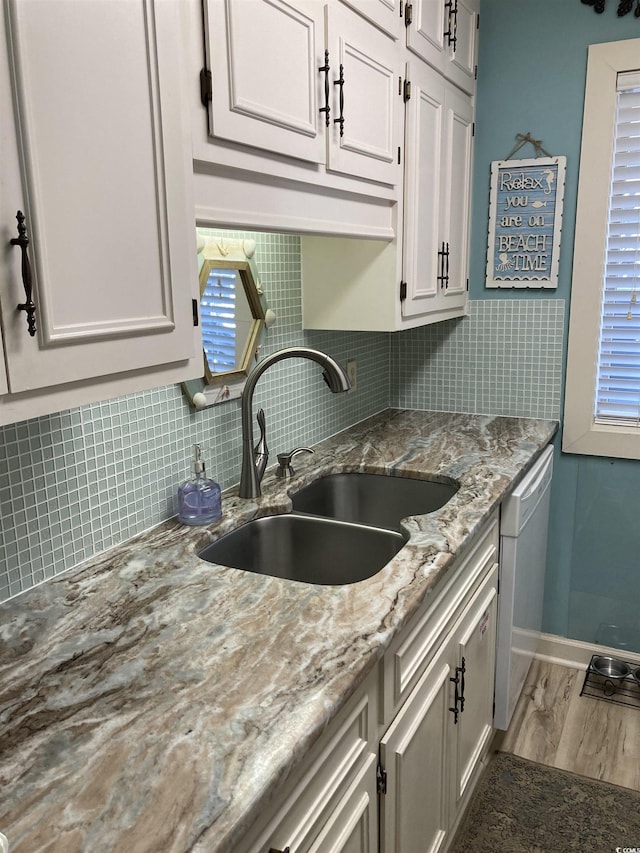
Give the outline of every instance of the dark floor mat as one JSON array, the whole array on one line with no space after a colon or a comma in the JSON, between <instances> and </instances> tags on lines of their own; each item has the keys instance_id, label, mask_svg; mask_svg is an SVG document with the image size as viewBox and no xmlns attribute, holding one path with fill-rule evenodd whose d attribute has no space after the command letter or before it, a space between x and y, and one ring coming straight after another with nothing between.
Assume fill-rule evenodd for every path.
<instances>
[{"instance_id":1,"label":"dark floor mat","mask_svg":"<svg viewBox=\"0 0 640 853\"><path fill-rule=\"evenodd\" d=\"M557 769L548 767L505 753L496 753L479 783L448 853L574 853L614 852L618 848L640 848L640 793Z\"/></svg>"}]
</instances>

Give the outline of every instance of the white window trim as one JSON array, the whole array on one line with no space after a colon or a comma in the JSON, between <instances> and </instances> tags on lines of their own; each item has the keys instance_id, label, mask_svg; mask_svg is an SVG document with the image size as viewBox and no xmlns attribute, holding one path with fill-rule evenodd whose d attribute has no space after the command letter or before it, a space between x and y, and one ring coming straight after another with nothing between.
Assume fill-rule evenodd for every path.
<instances>
[{"instance_id":1,"label":"white window trim","mask_svg":"<svg viewBox=\"0 0 640 853\"><path fill-rule=\"evenodd\" d=\"M589 46L577 206L565 394L563 437L563 451L591 455L640 459L640 429L636 427L594 423L594 412L603 273L606 256L609 199L617 100L616 85L618 73L637 70L640 64L640 38L609 43L597 44Z\"/></svg>"}]
</instances>

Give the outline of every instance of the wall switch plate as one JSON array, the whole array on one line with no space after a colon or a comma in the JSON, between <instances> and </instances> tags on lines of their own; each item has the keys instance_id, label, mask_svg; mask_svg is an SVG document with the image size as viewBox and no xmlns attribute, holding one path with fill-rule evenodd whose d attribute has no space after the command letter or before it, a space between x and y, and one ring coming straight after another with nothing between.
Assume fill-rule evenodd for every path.
<instances>
[{"instance_id":1,"label":"wall switch plate","mask_svg":"<svg viewBox=\"0 0 640 853\"><path fill-rule=\"evenodd\" d=\"M351 390L347 393L352 393L356 390L357 386L357 361L354 359L347 361L346 370L347 368L347 375L351 384Z\"/></svg>"}]
</instances>

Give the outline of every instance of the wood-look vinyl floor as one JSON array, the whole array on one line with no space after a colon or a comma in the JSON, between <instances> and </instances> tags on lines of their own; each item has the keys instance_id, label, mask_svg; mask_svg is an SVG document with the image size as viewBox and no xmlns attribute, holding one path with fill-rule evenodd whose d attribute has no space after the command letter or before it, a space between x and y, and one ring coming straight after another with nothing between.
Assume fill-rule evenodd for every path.
<instances>
[{"instance_id":1,"label":"wood-look vinyl floor","mask_svg":"<svg viewBox=\"0 0 640 853\"><path fill-rule=\"evenodd\" d=\"M495 748L544 764L640 791L640 709L618 705L614 703L580 695L585 672L534 660L508 731L498 734L494 742Z\"/></svg>"}]
</instances>

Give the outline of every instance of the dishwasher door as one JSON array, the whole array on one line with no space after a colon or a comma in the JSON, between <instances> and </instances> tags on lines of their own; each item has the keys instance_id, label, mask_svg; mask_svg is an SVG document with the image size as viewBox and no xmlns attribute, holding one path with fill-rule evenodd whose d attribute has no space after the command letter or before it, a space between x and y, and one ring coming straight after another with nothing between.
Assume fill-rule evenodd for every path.
<instances>
[{"instance_id":1,"label":"dishwasher door","mask_svg":"<svg viewBox=\"0 0 640 853\"><path fill-rule=\"evenodd\" d=\"M501 510L500 573L496 667L494 725L497 729L507 730L534 655L537 650L542 623L548 523L553 456L553 447L548 447L522 482L504 502Z\"/></svg>"}]
</instances>

